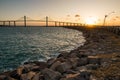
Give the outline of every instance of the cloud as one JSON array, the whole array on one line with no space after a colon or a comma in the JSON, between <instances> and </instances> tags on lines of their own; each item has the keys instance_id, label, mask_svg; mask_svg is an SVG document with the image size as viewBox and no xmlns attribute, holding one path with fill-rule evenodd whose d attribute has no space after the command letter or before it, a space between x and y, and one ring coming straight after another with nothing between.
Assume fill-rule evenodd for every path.
<instances>
[{"instance_id":1,"label":"cloud","mask_svg":"<svg viewBox=\"0 0 120 80\"><path fill-rule=\"evenodd\" d=\"M76 14L75 17L80 17L80 15Z\"/></svg>"},{"instance_id":2,"label":"cloud","mask_svg":"<svg viewBox=\"0 0 120 80\"><path fill-rule=\"evenodd\" d=\"M67 17L70 17L70 15L67 15Z\"/></svg>"}]
</instances>

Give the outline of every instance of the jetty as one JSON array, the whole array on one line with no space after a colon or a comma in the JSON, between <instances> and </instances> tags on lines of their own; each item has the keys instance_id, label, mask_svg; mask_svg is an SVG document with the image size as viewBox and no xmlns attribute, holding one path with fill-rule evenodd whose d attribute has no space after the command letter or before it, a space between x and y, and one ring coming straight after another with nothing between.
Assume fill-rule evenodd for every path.
<instances>
[{"instance_id":1,"label":"jetty","mask_svg":"<svg viewBox=\"0 0 120 80\"><path fill-rule=\"evenodd\" d=\"M58 57L49 59L47 62L41 62L37 61L31 62L26 62L22 65L15 69L16 70L1 73L0 76L0 80L119 80L120 78L120 40L119 31L115 31L115 29L116 29L120 29L116 27L105 27L106 28L100 27L95 27L91 28L85 27L81 26L83 27L64 27L67 28L74 29L80 31L82 31L86 41L84 45L79 47L76 49L69 52L61 52L59 56L58 54ZM114 28L114 30L112 29L113 28Z\"/></svg>"}]
</instances>

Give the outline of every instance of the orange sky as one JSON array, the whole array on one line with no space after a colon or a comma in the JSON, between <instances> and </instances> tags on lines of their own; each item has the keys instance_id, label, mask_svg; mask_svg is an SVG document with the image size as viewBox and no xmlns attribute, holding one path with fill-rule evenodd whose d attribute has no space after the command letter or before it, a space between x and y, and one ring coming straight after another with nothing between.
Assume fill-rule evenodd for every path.
<instances>
[{"instance_id":1,"label":"orange sky","mask_svg":"<svg viewBox=\"0 0 120 80\"><path fill-rule=\"evenodd\" d=\"M104 16L109 14L110 13L114 11L115 13L109 15L106 19L106 25L120 25L120 4L119 6L120 0L0 0L0 20L9 20L13 19L16 20L25 15L31 17L33 19L41 19L45 17L45 16L49 16L50 17L54 20L68 21L84 23L89 24L103 24Z\"/></svg>"}]
</instances>

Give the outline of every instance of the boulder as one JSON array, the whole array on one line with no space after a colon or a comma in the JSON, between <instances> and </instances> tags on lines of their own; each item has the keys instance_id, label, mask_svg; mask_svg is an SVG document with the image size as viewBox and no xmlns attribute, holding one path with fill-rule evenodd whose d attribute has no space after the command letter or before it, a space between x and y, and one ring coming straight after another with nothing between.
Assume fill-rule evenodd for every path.
<instances>
[{"instance_id":1,"label":"boulder","mask_svg":"<svg viewBox=\"0 0 120 80\"><path fill-rule=\"evenodd\" d=\"M35 76L35 72L31 72L33 71L30 72L26 74L22 74L20 78L22 79L20 80L30 80Z\"/></svg>"},{"instance_id":2,"label":"boulder","mask_svg":"<svg viewBox=\"0 0 120 80\"><path fill-rule=\"evenodd\" d=\"M33 61L35 62L28 62L23 65L24 66L26 70L31 71L39 71L43 70L43 69L48 67L47 63L45 62Z\"/></svg>"},{"instance_id":3,"label":"boulder","mask_svg":"<svg viewBox=\"0 0 120 80\"><path fill-rule=\"evenodd\" d=\"M50 69L55 70L56 70L56 67L62 63L59 61L57 61L51 65Z\"/></svg>"},{"instance_id":4,"label":"boulder","mask_svg":"<svg viewBox=\"0 0 120 80\"><path fill-rule=\"evenodd\" d=\"M68 52L64 52L66 51L62 52L58 55L57 59L58 58L63 57L65 58L68 57L70 53Z\"/></svg>"},{"instance_id":5,"label":"boulder","mask_svg":"<svg viewBox=\"0 0 120 80\"><path fill-rule=\"evenodd\" d=\"M88 58L86 57L84 58L80 58L78 61L78 66L82 66L88 64Z\"/></svg>"},{"instance_id":6,"label":"boulder","mask_svg":"<svg viewBox=\"0 0 120 80\"><path fill-rule=\"evenodd\" d=\"M82 52L81 52L77 54L77 57L81 58L88 57L88 55L87 55Z\"/></svg>"},{"instance_id":7,"label":"boulder","mask_svg":"<svg viewBox=\"0 0 120 80\"><path fill-rule=\"evenodd\" d=\"M76 58L77 57L77 53L72 53L68 56L71 58Z\"/></svg>"},{"instance_id":8,"label":"boulder","mask_svg":"<svg viewBox=\"0 0 120 80\"><path fill-rule=\"evenodd\" d=\"M81 67L77 67L76 70L81 72L86 71L87 71L87 70L86 66L79 66Z\"/></svg>"},{"instance_id":9,"label":"boulder","mask_svg":"<svg viewBox=\"0 0 120 80\"><path fill-rule=\"evenodd\" d=\"M16 79L9 77L11 76L4 75L0 75L0 80L16 80Z\"/></svg>"},{"instance_id":10,"label":"boulder","mask_svg":"<svg viewBox=\"0 0 120 80\"><path fill-rule=\"evenodd\" d=\"M33 80L43 80L43 75L41 73L37 73L32 79Z\"/></svg>"},{"instance_id":11,"label":"boulder","mask_svg":"<svg viewBox=\"0 0 120 80\"><path fill-rule=\"evenodd\" d=\"M0 80L4 80L8 78L7 77L6 75L0 75Z\"/></svg>"},{"instance_id":12,"label":"boulder","mask_svg":"<svg viewBox=\"0 0 120 80\"><path fill-rule=\"evenodd\" d=\"M20 78L20 76L18 72L17 74L17 70L15 70L10 73L9 74L10 77L14 78L19 80Z\"/></svg>"},{"instance_id":13,"label":"boulder","mask_svg":"<svg viewBox=\"0 0 120 80\"><path fill-rule=\"evenodd\" d=\"M67 70L65 74L75 74L79 72L80 71L76 71L74 70L71 69Z\"/></svg>"},{"instance_id":14,"label":"boulder","mask_svg":"<svg viewBox=\"0 0 120 80\"><path fill-rule=\"evenodd\" d=\"M57 66L56 70L60 72L61 73L62 73L70 69L71 67L72 69L72 64L71 64L68 62L65 62L61 63L61 64Z\"/></svg>"},{"instance_id":15,"label":"boulder","mask_svg":"<svg viewBox=\"0 0 120 80\"><path fill-rule=\"evenodd\" d=\"M69 74L69 76L65 78L61 78L60 80L86 80L83 76L82 78L79 74L75 75L77 74L71 75L73 74Z\"/></svg>"},{"instance_id":16,"label":"boulder","mask_svg":"<svg viewBox=\"0 0 120 80\"><path fill-rule=\"evenodd\" d=\"M51 69L46 68L46 69L43 70L42 73L44 75L44 79L47 80L59 80L61 76L61 73L60 73L56 71L54 71Z\"/></svg>"},{"instance_id":17,"label":"boulder","mask_svg":"<svg viewBox=\"0 0 120 80\"><path fill-rule=\"evenodd\" d=\"M89 56L88 58L89 64L100 64L101 58L99 58L96 56Z\"/></svg>"},{"instance_id":18,"label":"boulder","mask_svg":"<svg viewBox=\"0 0 120 80\"><path fill-rule=\"evenodd\" d=\"M55 62L56 61L65 62L67 60L65 58L61 57L60 58L56 58Z\"/></svg>"},{"instance_id":19,"label":"boulder","mask_svg":"<svg viewBox=\"0 0 120 80\"><path fill-rule=\"evenodd\" d=\"M54 58L49 59L47 61L48 67L49 67L57 60Z\"/></svg>"},{"instance_id":20,"label":"boulder","mask_svg":"<svg viewBox=\"0 0 120 80\"><path fill-rule=\"evenodd\" d=\"M66 59L68 60L68 63L69 61L74 69L78 64L78 62L79 58L77 57L75 58L70 58Z\"/></svg>"},{"instance_id":21,"label":"boulder","mask_svg":"<svg viewBox=\"0 0 120 80\"><path fill-rule=\"evenodd\" d=\"M85 71L81 72L80 73L80 77L85 78L85 80L89 80L90 78L91 72Z\"/></svg>"},{"instance_id":22,"label":"boulder","mask_svg":"<svg viewBox=\"0 0 120 80\"><path fill-rule=\"evenodd\" d=\"M23 73L24 67L22 66L18 68L17 69L17 74L20 75Z\"/></svg>"},{"instance_id":23,"label":"boulder","mask_svg":"<svg viewBox=\"0 0 120 80\"><path fill-rule=\"evenodd\" d=\"M100 66L97 64L90 64L86 65L86 68L89 70L95 70L99 68Z\"/></svg>"}]
</instances>

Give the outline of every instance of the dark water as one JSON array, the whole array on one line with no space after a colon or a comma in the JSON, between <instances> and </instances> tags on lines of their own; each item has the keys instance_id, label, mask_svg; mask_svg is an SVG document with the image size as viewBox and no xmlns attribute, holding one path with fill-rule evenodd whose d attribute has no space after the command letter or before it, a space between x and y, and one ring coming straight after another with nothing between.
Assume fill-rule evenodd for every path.
<instances>
[{"instance_id":1,"label":"dark water","mask_svg":"<svg viewBox=\"0 0 120 80\"><path fill-rule=\"evenodd\" d=\"M84 44L85 41L83 35L82 37L82 33L75 30L63 28L49 27L10 27L12 28L6 27L0 27L0 72L6 71L7 70L11 70L17 67L23 63L27 61L33 61L37 60L41 61L45 61L50 58L52 57L56 57L61 51L69 51L79 46Z\"/></svg>"}]
</instances>

